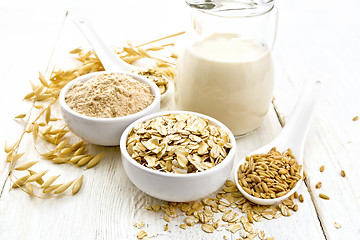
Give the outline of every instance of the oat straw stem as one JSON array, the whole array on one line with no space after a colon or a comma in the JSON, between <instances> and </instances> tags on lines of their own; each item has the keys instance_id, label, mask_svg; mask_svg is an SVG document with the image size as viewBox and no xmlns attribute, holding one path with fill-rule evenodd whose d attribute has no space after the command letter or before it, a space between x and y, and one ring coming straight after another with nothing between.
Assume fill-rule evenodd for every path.
<instances>
[{"instance_id":1,"label":"oat straw stem","mask_svg":"<svg viewBox=\"0 0 360 240\"><path fill-rule=\"evenodd\" d=\"M164 37L148 42L144 43L140 45L135 46L138 47L136 48L140 47L153 43L163 40L173 37L184 34L186 32L184 31L177 33Z\"/></svg>"}]
</instances>

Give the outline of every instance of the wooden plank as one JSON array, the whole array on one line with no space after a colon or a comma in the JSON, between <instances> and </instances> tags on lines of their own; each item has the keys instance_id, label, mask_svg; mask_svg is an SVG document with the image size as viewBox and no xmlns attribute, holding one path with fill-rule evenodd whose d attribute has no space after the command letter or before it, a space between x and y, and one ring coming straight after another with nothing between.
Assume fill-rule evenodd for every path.
<instances>
[{"instance_id":1,"label":"wooden plank","mask_svg":"<svg viewBox=\"0 0 360 240\"><path fill-rule=\"evenodd\" d=\"M98 166L94 169L84 172L84 185L80 193L73 197L46 201L32 199L18 191L4 192L2 198L4 202L2 211L8 216L15 216L0 224L6 229L12 222L21 222L21 225L26 226L22 231L12 232L9 236L16 238L24 237L25 231L29 239L33 237L47 238L61 234L63 238L77 237L82 238L90 238L95 235L100 239L136 239L137 230L132 225L135 221L142 220L147 223L145 230L150 234L158 234L160 238L192 239L200 236L205 239L226 236L233 239L240 237L239 233L234 235L226 231L217 232L210 235L205 233L197 226L184 231L178 227L183 223L184 217L175 218L169 225L170 231L166 232L162 231L165 223L161 214L155 214L144 209L145 204L162 202L143 193L130 183L123 170L120 160L119 150L115 148L106 148L95 146L90 146L91 151L106 151L107 154ZM256 225L260 229L264 229L268 234L273 235L278 239L287 239L286 228L290 225L298 224L309 229L308 237L315 239L322 239L323 235L315 212L307 192L303 189L306 201L300 208L298 212L289 218L281 218L271 221L264 221ZM264 123L254 134L239 140L239 152L237 156L241 157L268 142L278 134L281 128L275 113L271 110ZM52 62L58 66L72 65L67 52L78 45L87 46L75 28L67 21L56 53ZM75 178L82 174L81 170L67 165L55 166L43 160L37 167L44 169L51 169L51 175L62 174L62 180ZM40 217L45 224L42 229L48 228L52 231L35 231L38 227L37 223ZM84 232L83 228L84 224L83 215L89 212L86 218L86 222L91 228ZM302 239L300 232L305 229L300 227L293 239ZM38 156L35 152L30 148L29 156ZM67 41L71 35L80 41ZM48 226L57 226L52 229ZM26 141L31 142L31 138ZM307 223L312 223L308 227ZM20 207L25 205L29 207ZM14 212L18 214L10 214Z\"/></svg>"},{"instance_id":2,"label":"wooden plank","mask_svg":"<svg viewBox=\"0 0 360 240\"><path fill-rule=\"evenodd\" d=\"M158 201L142 193L131 184L122 169L118 148L106 148L91 146L90 150L96 152L106 150L108 154L96 168L83 172L79 169L69 166L54 166L44 161L38 168L51 168L52 174L61 173L64 180L74 178L84 173L85 177L84 185L79 194L73 197L44 201L31 198L19 191L4 191L1 200L0 211L4 217L0 217L0 239L34 238L45 239L56 237L68 238L129 239L134 239L138 230L132 227L132 222L142 219L147 223L146 228L149 233L159 233L158 239L172 238L181 239L221 237L225 235L234 240L239 235L231 235L227 232L210 235L204 233L197 227L184 231L177 226L184 221L180 218L171 222L170 227L171 232L165 233L161 231L165 223L161 217L143 209L144 204ZM315 211L317 210L328 239L337 239L344 236L348 238L354 238L359 225L354 212L359 212L355 201L359 196L359 186L355 171L351 171L355 164L358 142L357 122L350 121L353 112L348 108L341 107L348 104L343 93L335 91L339 89L347 92L353 102L353 106L359 106L354 88L358 87L353 69L355 65L343 66L351 48L346 48L347 54L337 53L340 59L330 63L324 70L330 72L338 66L347 71L337 73L330 78L335 87L329 87L329 93L341 100L337 103L329 97L321 105L322 111L317 114L313 125L310 131L305 153L306 168L309 178L308 185L312 195L308 194L303 184L301 191L305 197L305 203L299 205L299 212L290 217L271 221L265 221L256 225L279 239L324 239ZM321 22L310 31L310 39L300 36L309 33L305 27L312 26L317 16L313 13L303 26L303 13L307 4L281 2L279 6L288 11L280 27L281 33L278 39L279 46L275 55L282 68L277 86L276 99L275 103L280 115L286 120L302 85L301 80L306 76L305 72L323 65L320 60L330 59L332 46L336 46L336 38L322 49L322 44L330 35L331 29L322 30L326 35L313 45L314 38L319 37L316 31ZM239 140L239 157L268 142L279 133L280 129L275 113L271 111L263 126L254 134ZM62 36L61 44L57 50L57 54L51 63L66 67L72 64L66 56L67 51L80 45L86 46L81 37L71 26L67 24L66 31ZM123 33L130 33L125 37L141 42L144 36L150 40L156 35L162 36L171 33L169 29L173 30L171 21L165 22L160 34L149 27L155 24L149 20L143 25L139 22L126 25ZM96 22L95 27L114 45L124 41L124 35L111 28L101 28L113 17L105 14L103 8L97 18L105 17ZM319 180L323 181L324 189L331 197L330 201L319 200L315 193L319 192L312 186ZM339 167L347 171L347 179L335 178ZM326 171L322 174L317 173L320 164L326 165ZM338 221L344 227L336 230L333 226L333 221ZM31 140L27 139L23 149L32 149ZM34 78L41 67L33 66L29 71L34 71ZM147 17L153 17L153 12L139 11ZM133 7L135 3L121 3L124 8ZM15 225L22 227L17 231L6 231ZM11 102L16 102L24 95L19 93ZM321 5L317 5L313 12L320 13ZM297 49L305 42L309 49ZM115 19L119 22L125 17L120 14ZM6 76L10 76L17 72L14 68ZM170 19L175 18L169 11L166 16ZM337 115L332 111L333 106L341 114ZM16 106L12 104L6 110L11 111ZM32 151L28 151L29 156L38 156ZM89 8L89 17L96 11ZM349 81L336 82L344 77ZM9 126L10 132L18 126ZM144 3L146 7L150 7L151 3ZM339 29L343 22L336 24ZM283 77L285 71L289 78ZM342 207L341 200L347 205ZM85 231L83 226L90 226ZM314 48L323 50L316 52ZM324 179L325 175L332 177ZM117 12L113 8L110 12ZM314 201L316 209L312 206ZM24 77L29 76L24 72ZM7 131L7 135L13 135ZM184 18L179 18L179 22Z\"/></svg>"},{"instance_id":3,"label":"wooden plank","mask_svg":"<svg viewBox=\"0 0 360 240\"><path fill-rule=\"evenodd\" d=\"M28 6L25 2L21 7L14 5L10 5L2 4L3 9L0 15L0 27L2 30L0 49L2 56L0 59L0 68L2 76L1 81L3 87L0 88L0 104L2 111L0 129L0 143L1 145L0 158L5 159L6 155L3 150L3 146L6 140L10 145L18 140L23 130L24 125L28 119L28 115L24 119L16 120L12 118L21 113L26 113L29 115L31 111L31 103L27 102L21 101L26 94L31 91L29 80L34 82L38 81L38 71L45 71L61 26L61 22L65 12L54 15L50 20L44 23L41 18L34 18L33 14L38 14L43 17L48 17L49 14L42 14L32 6ZM0 193L8 176L7 164L4 161L0 161L0 168L5 170L0 172Z\"/></svg>"},{"instance_id":4,"label":"wooden plank","mask_svg":"<svg viewBox=\"0 0 360 240\"><path fill-rule=\"evenodd\" d=\"M279 34L275 56L286 73L287 77L278 80L275 104L280 116L286 121L291 111L292 106L305 82L317 78L323 80L325 87L314 120L309 132L307 143L305 147L305 170L308 176L307 185L319 216L320 221L328 239L354 239L360 229L359 215L360 209L359 201L360 183L356 173L360 170L360 164L357 160L360 152L359 145L360 124L352 121L353 117L359 114L360 101L358 95L360 88L358 81L359 72L358 63L358 54L360 50L358 46L359 36L352 31L358 27L359 17L355 10L360 4L356 1L349 0L342 3L341 10L335 2L324 1L310 2L312 1L294 2L282 1L280 5L280 12L286 20L280 21ZM329 201L319 198L319 193L324 193L331 197ZM322 189L315 189L315 183L322 181ZM340 170L345 170L347 174L346 179L340 176ZM333 222L341 223L342 229L336 229ZM325 165L325 171L320 174L319 169L321 165ZM312 6L312 11L308 11L308 6ZM302 15L307 11L306 18Z\"/></svg>"}]
</instances>

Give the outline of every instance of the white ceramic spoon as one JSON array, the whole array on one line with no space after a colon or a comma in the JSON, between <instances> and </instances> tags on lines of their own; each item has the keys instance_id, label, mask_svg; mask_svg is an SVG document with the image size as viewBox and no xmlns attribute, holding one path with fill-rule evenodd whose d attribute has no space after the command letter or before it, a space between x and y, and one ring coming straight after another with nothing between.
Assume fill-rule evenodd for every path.
<instances>
[{"instance_id":1,"label":"white ceramic spoon","mask_svg":"<svg viewBox=\"0 0 360 240\"><path fill-rule=\"evenodd\" d=\"M288 121L278 137L277 137L268 144L258 149L247 155L248 156L255 154L268 153L271 148L275 147L280 152L286 151L289 147L298 163L298 164L303 165L303 152L306 136L313 116L316 103L318 98L321 85L321 81L319 81L309 83L305 88L300 96ZM234 173L235 173L234 179L239 191L249 200L257 204L264 205L271 205L278 204L292 195L300 186L303 181L302 180L298 181L294 188L285 195L284 196L272 199L264 199L255 197L244 191L238 182L238 170L241 164L245 163L245 158L242 158L236 166ZM303 167L301 171L301 176L303 176Z\"/></svg>"},{"instance_id":2,"label":"white ceramic spoon","mask_svg":"<svg viewBox=\"0 0 360 240\"><path fill-rule=\"evenodd\" d=\"M78 19L74 16L71 16L73 23L78 27L92 47L95 53L101 62L106 71L113 72L120 72L118 71L125 72L134 73L134 71L141 70L141 68L129 64L122 60L116 55L114 51L107 46L101 38L86 20L82 19ZM172 95L174 90L174 85L169 79L169 83L167 91L161 95L161 103L162 107L169 105L172 99Z\"/></svg>"}]
</instances>

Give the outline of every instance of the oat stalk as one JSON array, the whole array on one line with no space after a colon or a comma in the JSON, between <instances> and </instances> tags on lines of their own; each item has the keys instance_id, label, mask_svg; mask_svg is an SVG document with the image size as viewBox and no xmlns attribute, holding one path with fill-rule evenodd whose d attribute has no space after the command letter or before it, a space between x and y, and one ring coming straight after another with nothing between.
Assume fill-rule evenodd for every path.
<instances>
[{"instance_id":1,"label":"oat stalk","mask_svg":"<svg viewBox=\"0 0 360 240\"><path fill-rule=\"evenodd\" d=\"M9 164L9 178L12 184L13 188L18 188L29 195L41 199L55 198L57 192L63 196L71 196L65 193L69 191L75 194L79 191L82 184L83 176L76 181L75 180L61 184L51 185L56 181L59 176L50 176L47 181L43 181L43 176L47 174L47 170L38 173L30 169L38 161L31 161L34 159L29 159L27 163L22 163L18 164L18 160L22 158L24 153L17 153L20 145L26 133L33 135L35 149L38 154L48 160L52 160L55 163L65 163L77 166L84 166L88 169L97 165L103 153L93 156L84 154L86 147L84 143L80 142L70 145L64 137L67 134L66 125L59 129L53 129L49 122L55 122L62 119L52 117L51 109L58 99L61 89L70 81L82 75L92 72L103 71L104 69L99 59L94 55L93 51L84 51L80 47L71 51L70 54L77 54L77 59L83 64L76 69L64 70L55 70L55 66L47 80L42 73L39 73L39 84L37 85L30 81L32 92L25 95L24 100L33 101L33 108L41 110L35 119L28 124L18 140L13 146L6 143L4 149L7 155L6 160ZM157 72L170 79L174 79L174 63L157 57L152 56L149 52L159 51L169 46L173 46L173 43L141 49L143 46L183 34L185 32L180 32L136 46L130 45L128 48L124 47L122 52L117 54L124 60L131 63L142 58L149 58L157 62L157 67L152 70ZM38 138L40 138L42 143L48 148L49 152L45 153L40 153L36 147ZM14 171L27 171L31 174L19 178L14 175ZM15 119L23 119L27 114L18 114ZM48 144L56 145L54 150L49 149ZM176 55L172 53L169 59L176 59ZM44 122L39 121L44 117ZM34 181L28 182L28 178ZM42 103L49 102L47 105Z\"/></svg>"}]
</instances>

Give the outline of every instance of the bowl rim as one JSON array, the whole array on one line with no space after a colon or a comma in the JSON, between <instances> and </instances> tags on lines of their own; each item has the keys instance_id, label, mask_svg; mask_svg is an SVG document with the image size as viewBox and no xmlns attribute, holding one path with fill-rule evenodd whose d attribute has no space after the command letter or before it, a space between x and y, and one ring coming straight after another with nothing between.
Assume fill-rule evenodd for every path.
<instances>
[{"instance_id":1,"label":"bowl rim","mask_svg":"<svg viewBox=\"0 0 360 240\"><path fill-rule=\"evenodd\" d=\"M120 149L122 157L122 161L127 161L132 165L148 173L172 178L181 178L198 177L211 174L214 172L219 171L225 167L227 163L234 160L236 151L236 142L235 138L233 134L228 127L218 120L207 115L195 112L190 111L170 110L171 111L166 111L150 114L139 119L135 121L126 128L122 134L120 141ZM188 114L197 116L203 118L207 119L214 125L223 129L229 134L230 142L233 145L228 154L222 162L209 169L202 172L189 173L185 174L177 174L173 173L163 172L146 167L142 165L132 158L129 154L126 147L126 142L129 134L133 127L137 124L153 118L169 114Z\"/></svg>"},{"instance_id":2,"label":"bowl rim","mask_svg":"<svg viewBox=\"0 0 360 240\"><path fill-rule=\"evenodd\" d=\"M160 101L160 95L161 97L160 91L154 82L150 80L145 77L132 73L121 71L99 71L97 72L92 72L78 77L72 80L65 85L60 92L59 97L59 102L62 108L66 111L77 117L87 120L98 122L108 122L108 123L126 120L131 120L134 118L142 117L144 113L150 109L153 109ZM154 100L150 105L138 112L128 115L120 117L108 118L99 118L87 116L79 113L70 108L65 101L65 98L68 92L73 85L79 82L84 82L89 80L98 75L103 74L109 74L111 73L124 74L132 77L136 80L144 83L150 86L151 92L154 96Z\"/></svg>"}]
</instances>

